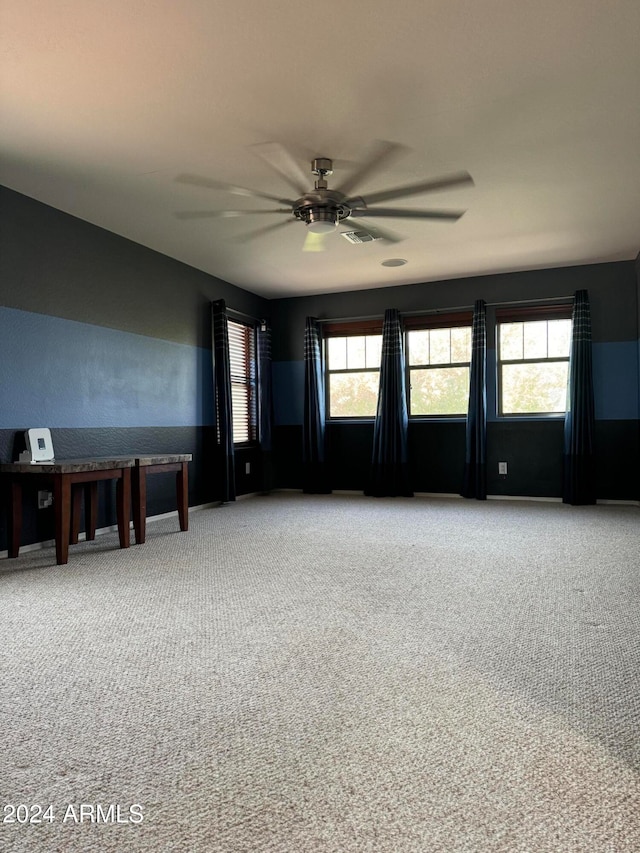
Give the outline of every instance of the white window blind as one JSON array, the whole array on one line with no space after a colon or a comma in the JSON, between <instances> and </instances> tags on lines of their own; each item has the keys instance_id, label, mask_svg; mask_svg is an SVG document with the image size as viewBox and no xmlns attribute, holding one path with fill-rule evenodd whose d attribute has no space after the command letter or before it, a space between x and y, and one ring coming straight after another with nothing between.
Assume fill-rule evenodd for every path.
<instances>
[{"instance_id":1,"label":"white window blind","mask_svg":"<svg viewBox=\"0 0 640 853\"><path fill-rule=\"evenodd\" d=\"M232 402L233 430L234 444L240 444L257 440L257 409L255 329L251 326L230 320L228 324Z\"/></svg>"}]
</instances>

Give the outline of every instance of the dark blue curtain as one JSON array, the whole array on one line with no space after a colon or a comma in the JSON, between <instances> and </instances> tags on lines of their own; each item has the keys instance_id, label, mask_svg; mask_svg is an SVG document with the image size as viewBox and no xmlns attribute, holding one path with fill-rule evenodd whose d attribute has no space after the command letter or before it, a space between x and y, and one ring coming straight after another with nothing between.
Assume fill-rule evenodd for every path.
<instances>
[{"instance_id":1,"label":"dark blue curtain","mask_svg":"<svg viewBox=\"0 0 640 853\"><path fill-rule=\"evenodd\" d=\"M230 366L227 313L224 299L212 303L214 392L218 457L217 474L219 481L219 498L224 502L235 501L235 469Z\"/></svg>"},{"instance_id":2,"label":"dark blue curtain","mask_svg":"<svg viewBox=\"0 0 640 853\"><path fill-rule=\"evenodd\" d=\"M365 493L374 496L413 496L408 469L408 418L405 387L405 371L402 329L398 310L388 309L384 316L380 379L377 410L374 429L373 451L370 483Z\"/></svg>"},{"instance_id":3,"label":"dark blue curtain","mask_svg":"<svg viewBox=\"0 0 640 853\"><path fill-rule=\"evenodd\" d=\"M592 504L596 503L595 482L594 434L595 428L590 308L587 290L580 290L575 293L572 317L572 340L570 358L567 407L564 430L564 453L563 502L575 505Z\"/></svg>"},{"instance_id":4,"label":"dark blue curtain","mask_svg":"<svg viewBox=\"0 0 640 853\"><path fill-rule=\"evenodd\" d=\"M272 378L271 341L271 331L268 325L263 322L257 329L258 384L259 406L259 438L262 466L262 492L268 492L274 488L274 480L272 450L272 432L273 410Z\"/></svg>"},{"instance_id":5,"label":"dark blue curtain","mask_svg":"<svg viewBox=\"0 0 640 853\"><path fill-rule=\"evenodd\" d=\"M311 494L325 494L330 492L325 443L325 384L321 325L316 318L307 317L305 327L304 353L305 375L303 433L303 492Z\"/></svg>"},{"instance_id":6,"label":"dark blue curtain","mask_svg":"<svg viewBox=\"0 0 640 853\"><path fill-rule=\"evenodd\" d=\"M466 426L466 449L462 497L485 500L487 493L486 476L486 420L487 416L486 387L486 303L482 300L476 300L474 308L472 331L472 348L470 368L470 383L468 412Z\"/></svg>"}]
</instances>

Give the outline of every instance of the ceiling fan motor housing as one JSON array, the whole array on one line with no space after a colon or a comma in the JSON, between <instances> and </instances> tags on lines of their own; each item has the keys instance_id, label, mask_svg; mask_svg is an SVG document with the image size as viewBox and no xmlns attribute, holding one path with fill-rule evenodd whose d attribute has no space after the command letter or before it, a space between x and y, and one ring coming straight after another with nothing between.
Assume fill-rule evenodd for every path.
<instances>
[{"instance_id":1,"label":"ceiling fan motor housing","mask_svg":"<svg viewBox=\"0 0 640 853\"><path fill-rule=\"evenodd\" d=\"M315 192L311 192L298 199L293 210L294 216L305 222L310 231L318 233L327 233L333 230L339 222L351 215L351 208L344 203L344 197L340 192L318 188Z\"/></svg>"}]
</instances>

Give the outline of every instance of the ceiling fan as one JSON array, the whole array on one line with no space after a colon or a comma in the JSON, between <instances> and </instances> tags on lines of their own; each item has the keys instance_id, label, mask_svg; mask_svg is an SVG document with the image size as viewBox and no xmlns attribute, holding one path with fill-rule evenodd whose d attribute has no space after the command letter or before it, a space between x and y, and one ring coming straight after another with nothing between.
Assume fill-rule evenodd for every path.
<instances>
[{"instance_id":1,"label":"ceiling fan","mask_svg":"<svg viewBox=\"0 0 640 853\"><path fill-rule=\"evenodd\" d=\"M464 171L416 183L367 194L366 198L354 194L354 190L373 172L407 149L394 142L379 141L374 146L366 160L335 189L328 189L327 177L333 174L333 160L318 156L311 161L311 171L316 177L314 190L307 190L307 179L292 156L279 143L268 143L252 146L256 153L295 190L297 198L285 198L191 174L180 174L175 181L208 189L221 190L240 196L259 198L277 202L282 207L266 209L176 211L175 216L180 219L222 218L271 214L286 215L285 219L248 233L239 239L243 241L262 235L299 221L306 225L309 233L303 249L315 252L324 248L324 237L342 224L365 230L367 226L357 220L364 218L395 218L450 221L457 221L466 212L433 209L425 210L369 206L377 203L423 193L474 184L468 172ZM396 243L403 238L376 225L374 230L377 236Z\"/></svg>"}]
</instances>

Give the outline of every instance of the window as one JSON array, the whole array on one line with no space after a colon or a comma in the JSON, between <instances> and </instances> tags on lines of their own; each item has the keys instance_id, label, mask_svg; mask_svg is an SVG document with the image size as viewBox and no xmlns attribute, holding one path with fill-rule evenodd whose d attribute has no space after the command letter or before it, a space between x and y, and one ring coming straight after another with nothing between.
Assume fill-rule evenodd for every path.
<instances>
[{"instance_id":1,"label":"window","mask_svg":"<svg viewBox=\"0 0 640 853\"><path fill-rule=\"evenodd\" d=\"M570 308L563 306L558 310L546 317L540 313L532 316L532 311L520 318L501 315L498 311L498 409L500 415L530 415L563 414L566 410L566 404L571 332Z\"/></svg>"},{"instance_id":2,"label":"window","mask_svg":"<svg viewBox=\"0 0 640 853\"><path fill-rule=\"evenodd\" d=\"M409 328L406 333L409 409L409 415L418 417L433 416L467 416L468 406L471 348L471 332L470 317L460 315L458 321L461 325L452 325L452 317L446 321L449 325L441 326L442 320L438 321L438 327L422 328ZM407 318L407 322L415 324L426 323L424 318Z\"/></svg>"},{"instance_id":3,"label":"window","mask_svg":"<svg viewBox=\"0 0 640 853\"><path fill-rule=\"evenodd\" d=\"M348 418L375 417L378 397L382 339L380 320L372 323L346 324L333 324L324 326L327 386L327 415L331 418Z\"/></svg>"},{"instance_id":4,"label":"window","mask_svg":"<svg viewBox=\"0 0 640 853\"><path fill-rule=\"evenodd\" d=\"M245 444L257 440L257 400L255 328L246 324L229 320L228 325L232 402L233 432L234 444Z\"/></svg>"}]
</instances>

